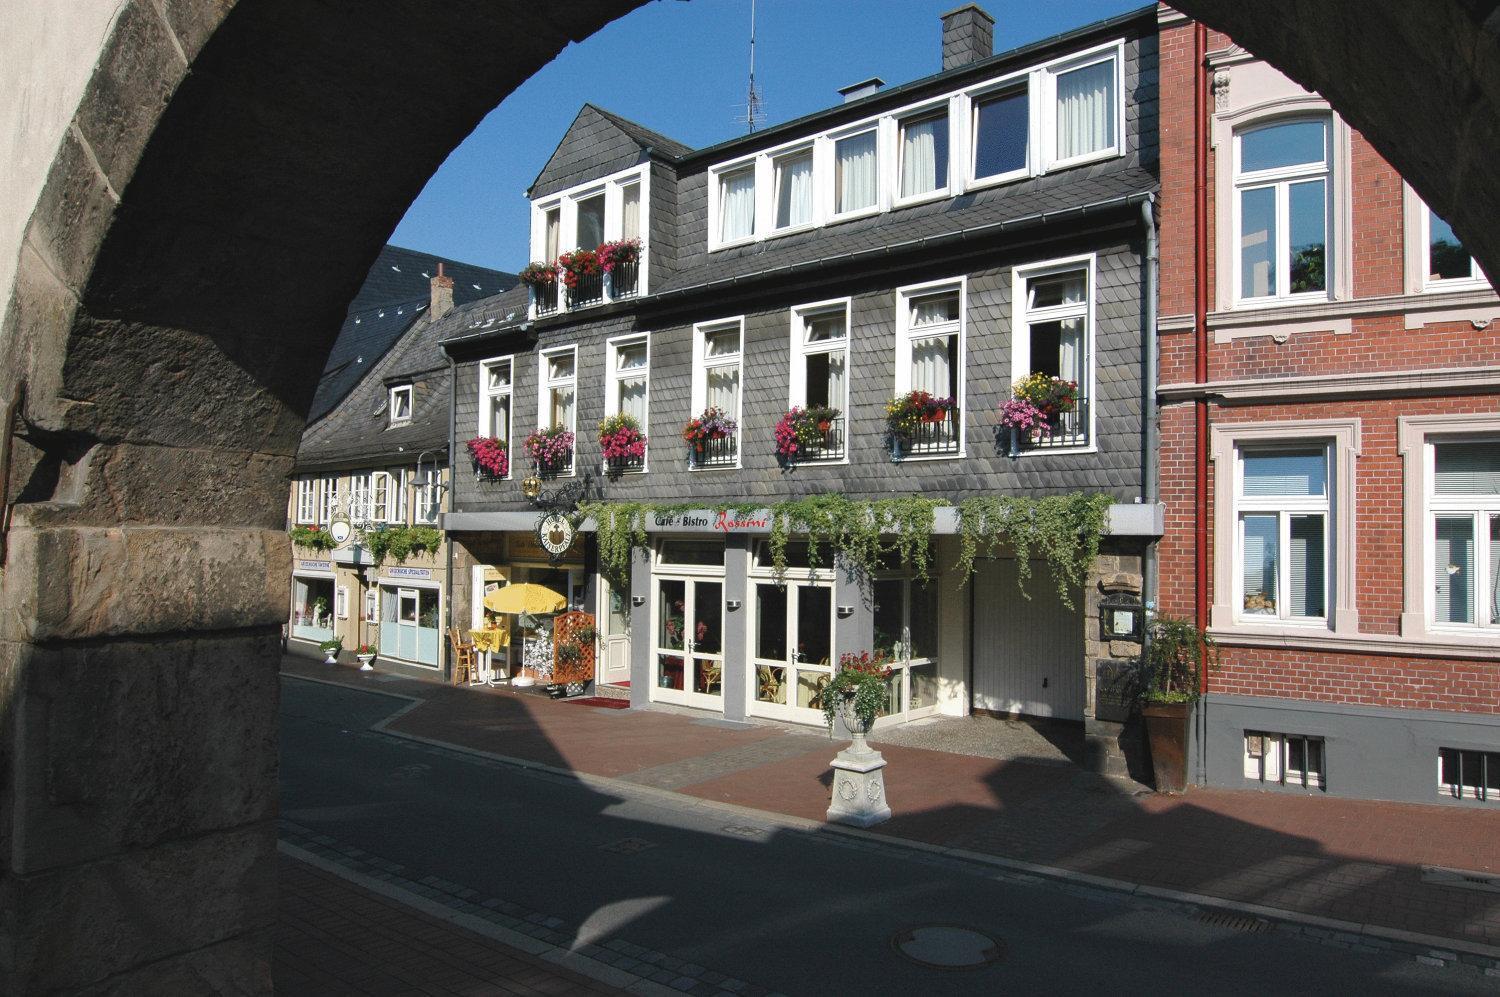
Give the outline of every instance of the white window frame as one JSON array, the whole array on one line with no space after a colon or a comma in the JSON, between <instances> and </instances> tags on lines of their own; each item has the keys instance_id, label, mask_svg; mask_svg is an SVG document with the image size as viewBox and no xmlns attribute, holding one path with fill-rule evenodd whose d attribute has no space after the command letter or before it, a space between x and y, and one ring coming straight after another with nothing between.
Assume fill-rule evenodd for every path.
<instances>
[{"instance_id":1,"label":"white window frame","mask_svg":"<svg viewBox=\"0 0 1500 997\"><path fill-rule=\"evenodd\" d=\"M393 385L389 388L388 401L388 410L389 425L394 427L409 424L413 418L414 410L414 385L409 384ZM404 396L406 404L406 415L397 417L397 400Z\"/></svg>"},{"instance_id":2,"label":"white window frame","mask_svg":"<svg viewBox=\"0 0 1500 997\"><path fill-rule=\"evenodd\" d=\"M1424 525L1422 541L1425 572L1424 584L1426 621L1431 632L1467 636L1473 635L1500 639L1500 613L1492 609L1495 597L1489 536L1490 520L1500 514L1500 496L1467 495L1441 496L1435 492L1435 465L1436 447L1448 443L1486 442L1500 448L1500 434L1430 435L1424 441ZM1438 622L1435 617L1436 567L1435 563L1436 525L1438 518L1452 519L1469 518L1473 530L1474 560L1473 623Z\"/></svg>"},{"instance_id":3,"label":"white window frame","mask_svg":"<svg viewBox=\"0 0 1500 997\"><path fill-rule=\"evenodd\" d=\"M379 524L403 525L405 521L406 505L405 487L406 483L406 472L404 468L395 471L385 470L372 471L368 476L368 522ZM379 482L384 482L385 492L385 505L379 511L383 514L377 518L377 487Z\"/></svg>"},{"instance_id":4,"label":"white window frame","mask_svg":"<svg viewBox=\"0 0 1500 997\"><path fill-rule=\"evenodd\" d=\"M1430 265L1431 209L1407 186L1408 193L1416 199L1417 211L1418 242L1410 249L1416 253L1416 268L1420 276L1419 289L1424 292L1459 291L1489 289L1490 285L1474 257L1470 254L1470 276L1463 278L1441 278L1432 276Z\"/></svg>"},{"instance_id":5,"label":"white window frame","mask_svg":"<svg viewBox=\"0 0 1500 997\"><path fill-rule=\"evenodd\" d=\"M335 475L322 476L320 481L319 522L325 525L331 523L338 510L339 478Z\"/></svg>"},{"instance_id":6,"label":"white window frame","mask_svg":"<svg viewBox=\"0 0 1500 997\"><path fill-rule=\"evenodd\" d=\"M507 434L503 441L507 452L507 473L502 480L509 480L515 455L513 449L515 414L515 376L517 367L515 354L485 358L478 364L478 382L477 386L479 403L477 407L476 437L490 437L492 432L494 404L497 399L503 396L509 402L509 416L507 420ZM491 390L489 383L490 370L501 365L508 366L510 370L509 384L505 388Z\"/></svg>"},{"instance_id":7,"label":"white window frame","mask_svg":"<svg viewBox=\"0 0 1500 997\"><path fill-rule=\"evenodd\" d=\"M966 406L967 364L967 275L897 287L895 293L896 316L895 395L899 396L911 392L911 350L915 339L932 337L931 327L915 331L910 328L909 299L923 297L949 290L957 290L959 299L958 342L958 392L956 398L959 416L955 429L958 437L958 449L951 453L913 453L902 456L902 462L930 460L950 460L965 457L967 448L966 429L968 415Z\"/></svg>"},{"instance_id":8,"label":"white window frame","mask_svg":"<svg viewBox=\"0 0 1500 997\"><path fill-rule=\"evenodd\" d=\"M349 501L349 515L352 526L363 526L371 523L371 476L367 473L354 473L348 479L350 492Z\"/></svg>"},{"instance_id":9,"label":"white window frame","mask_svg":"<svg viewBox=\"0 0 1500 997\"><path fill-rule=\"evenodd\" d=\"M1233 301L1237 307L1259 307L1332 300L1338 285L1336 270L1347 245L1340 238L1336 207L1340 189L1335 176L1338 164L1336 120L1329 112L1303 112L1258 119L1238 125L1233 129L1229 157L1230 230ZM1290 187L1296 184L1320 179L1324 182L1325 288L1321 291L1291 292ZM1242 255L1242 191L1267 188L1274 190L1276 221L1275 265L1278 294L1251 297L1244 294ZM1284 125L1320 120L1325 126L1325 149L1322 163L1262 170L1246 174L1240 170L1242 139L1246 134Z\"/></svg>"},{"instance_id":10,"label":"white window frame","mask_svg":"<svg viewBox=\"0 0 1500 997\"><path fill-rule=\"evenodd\" d=\"M553 209L559 210L558 253L565 253L581 247L577 245L577 203L603 192L605 199L604 242L623 239L624 205L624 189L638 183L640 192L640 258L636 298L649 294L649 273L651 182L651 166L646 163L531 201L531 252L533 259L551 263L556 260L544 259L546 247L546 214ZM559 278L559 311L567 311L567 301ZM533 304L530 315L537 317ZM607 294L604 301L614 300Z\"/></svg>"},{"instance_id":11,"label":"white window frame","mask_svg":"<svg viewBox=\"0 0 1500 997\"><path fill-rule=\"evenodd\" d=\"M949 95L888 117L889 122L891 155L883 159L876 169L883 165L890 171L883 184L890 192L891 207L904 207L947 198L955 188L955 149L959 144L955 137L955 106L959 101L958 95ZM942 179L942 184L933 190L903 197L900 193L902 171L904 164L902 153L904 146L903 135L906 124L943 116L947 121L947 174Z\"/></svg>"},{"instance_id":12,"label":"white window frame","mask_svg":"<svg viewBox=\"0 0 1500 997\"><path fill-rule=\"evenodd\" d=\"M827 134L817 140L824 151L823 160L826 167L818 174L815 163L816 202L820 223L829 224L872 216L890 209L888 203L890 187L886 177L891 156L887 131L880 118L873 118ZM858 137L872 133L876 140L876 189L874 202L870 205L841 213L837 211L836 190L837 144L845 139Z\"/></svg>"},{"instance_id":13,"label":"white window frame","mask_svg":"<svg viewBox=\"0 0 1500 997\"><path fill-rule=\"evenodd\" d=\"M1326 789L1326 771L1328 763L1326 738L1321 736L1246 730L1244 734L1244 776L1246 780L1262 784L1276 785L1292 789ZM1321 767L1318 771L1290 769L1290 743L1293 739L1316 743L1321 747L1319 751ZM1258 739L1259 755L1253 754L1252 739ZM1307 748L1304 748L1304 768L1306 765Z\"/></svg>"},{"instance_id":14,"label":"white window frame","mask_svg":"<svg viewBox=\"0 0 1500 997\"><path fill-rule=\"evenodd\" d=\"M1355 596L1356 566L1356 462L1361 450L1361 419L1347 418L1248 424L1217 424L1211 427L1211 458L1214 464L1213 483L1214 560L1210 628L1214 634L1232 640L1235 636L1297 638L1332 634L1351 638L1359 634L1359 617ZM1330 589L1325 598L1326 620L1240 617L1242 576L1239 551L1238 501L1241 476L1238 451L1241 446L1278 447L1309 447L1328 446L1328 520L1325 530L1325 579Z\"/></svg>"},{"instance_id":15,"label":"white window frame","mask_svg":"<svg viewBox=\"0 0 1500 997\"><path fill-rule=\"evenodd\" d=\"M341 585L335 587L335 616L339 619L349 619L349 587Z\"/></svg>"},{"instance_id":16,"label":"white window frame","mask_svg":"<svg viewBox=\"0 0 1500 997\"><path fill-rule=\"evenodd\" d=\"M551 390L571 386L574 397L571 414L571 425L565 428L574 434L573 452L567 470L557 472L560 477L570 477L577 473L577 428L580 399L578 388L578 368L581 357L576 343L538 351L538 389L537 426L539 431L552 428L550 409ZM573 358L572 375L553 380L549 376L549 359L569 352Z\"/></svg>"},{"instance_id":17,"label":"white window frame","mask_svg":"<svg viewBox=\"0 0 1500 997\"><path fill-rule=\"evenodd\" d=\"M768 192L769 154L764 153L735 160L708 170L708 208L707 225L710 251L749 244L764 239L770 198ZM755 205L751 234L727 240L723 238L721 210L723 180L728 176L746 171L752 172L754 180L754 197Z\"/></svg>"},{"instance_id":18,"label":"white window frame","mask_svg":"<svg viewBox=\"0 0 1500 997\"><path fill-rule=\"evenodd\" d=\"M744 440L743 413L745 390L744 370L745 338L745 317L741 315L723 319L693 324L694 335L690 418L697 417L707 406L707 377L709 370L732 366L739 371L739 388L737 392L737 409L733 416L736 423L735 446L735 460L733 464L694 465L693 471L707 471L737 469L741 466ZM737 329L739 339L739 350L733 358L706 358L706 335L731 328Z\"/></svg>"},{"instance_id":19,"label":"white window frame","mask_svg":"<svg viewBox=\"0 0 1500 997\"><path fill-rule=\"evenodd\" d=\"M649 422L651 386L651 338L649 332L623 335L606 340L606 361L604 410L606 418L619 414L619 384L623 380L618 369L618 361L621 347L644 346L646 350L646 366L639 374L645 381L645 400L646 418L641 425L641 433L649 439L650 435ZM651 447L648 441L645 455L639 468L632 468L628 473L646 473Z\"/></svg>"},{"instance_id":20,"label":"white window frame","mask_svg":"<svg viewBox=\"0 0 1500 997\"><path fill-rule=\"evenodd\" d=\"M767 234L772 235L785 235L814 229L822 223L822 207L820 195L822 172L817 141L801 141L766 154L769 170L769 181L767 193L769 200ZM776 226L778 205L777 201L776 168L779 161L803 155L810 156L812 171L812 200L811 218L807 222L780 227ZM761 193L759 180L757 176L757 201Z\"/></svg>"},{"instance_id":21,"label":"white window frame","mask_svg":"<svg viewBox=\"0 0 1500 997\"><path fill-rule=\"evenodd\" d=\"M1097 254L1089 253L1014 267L1012 273L1011 385L1032 373L1029 326L1033 323L1081 317L1085 320L1084 342L1085 368L1080 390L1088 405L1087 437L1084 442L1069 446L1049 446L1040 451L1022 450L1020 455L1097 452L1096 357L1097 273ZM1083 270L1086 282L1086 301L1082 306L1067 305L1029 310L1027 289L1030 280Z\"/></svg>"},{"instance_id":22,"label":"white window frame","mask_svg":"<svg viewBox=\"0 0 1500 997\"><path fill-rule=\"evenodd\" d=\"M437 525L442 509L442 501L443 469L436 466L429 466L418 473L414 471L410 482L413 495L413 524L418 525Z\"/></svg>"},{"instance_id":23,"label":"white window frame","mask_svg":"<svg viewBox=\"0 0 1500 997\"><path fill-rule=\"evenodd\" d=\"M319 491L318 486L318 479L313 477L299 477L296 482L295 497L295 522L300 525L316 523L317 519Z\"/></svg>"},{"instance_id":24,"label":"white window frame","mask_svg":"<svg viewBox=\"0 0 1500 997\"><path fill-rule=\"evenodd\" d=\"M844 360L844 388L842 400L829 402L832 407L838 408L844 421L844 456L838 460L818 460L823 464L847 464L850 447L850 384L852 376L852 297L843 297L794 306L789 311L789 330L790 358L788 407L807 407L807 378L806 361L809 356L842 353ZM841 347L808 344L806 340L806 323L807 319L841 312L844 323L844 338Z\"/></svg>"},{"instance_id":25,"label":"white window frame","mask_svg":"<svg viewBox=\"0 0 1500 997\"><path fill-rule=\"evenodd\" d=\"M1039 158L1039 169L1044 172L1071 168L1123 155L1125 143L1124 43L1120 40L1049 63L1037 70L1040 102L1040 140L1036 151ZM1114 143L1109 147L1073 157L1057 158L1055 154L1057 134L1056 95L1057 78L1074 71L1088 68L1111 60L1114 68Z\"/></svg>"},{"instance_id":26,"label":"white window frame","mask_svg":"<svg viewBox=\"0 0 1500 997\"><path fill-rule=\"evenodd\" d=\"M1234 476L1235 528L1233 557L1235 569L1232 601L1239 623L1243 625L1272 624L1312 626L1325 630L1332 603L1332 572L1328 569L1334 564L1332 551L1333 465L1328 439L1313 439L1302 443L1292 441L1269 444L1242 444L1236 446ZM1325 494L1321 496L1245 496L1244 491L1244 464L1246 455L1304 450L1322 450L1325 467ZM1321 515L1323 519L1323 616L1296 617L1289 615L1291 568L1290 521L1297 515ZM1276 614L1248 614L1244 609L1244 518L1248 515L1277 517L1277 539Z\"/></svg>"},{"instance_id":27,"label":"white window frame","mask_svg":"<svg viewBox=\"0 0 1500 997\"><path fill-rule=\"evenodd\" d=\"M1023 73L1012 74L966 92L961 96L960 117L964 124L963 137L964 189L975 190L1005 184L1028 178L1041 172L1038 125L1041 108L1040 88L1034 70ZM979 104L992 97L1018 92L1026 95L1028 108L1027 153L1025 161L1018 169L986 177L977 177L977 156L979 145L977 112Z\"/></svg>"},{"instance_id":28,"label":"white window frame","mask_svg":"<svg viewBox=\"0 0 1500 997\"><path fill-rule=\"evenodd\" d=\"M1446 504L1461 514L1466 504L1478 513L1482 504L1488 512L1494 499L1484 496L1446 497L1435 503L1435 443L1493 439L1500 440L1500 411L1453 415L1398 417L1398 449L1403 461L1403 610L1401 616L1402 638L1428 642L1460 642L1471 648L1500 649L1500 620L1494 625L1434 623L1434 517ZM1481 554L1488 556L1488 531L1475 535L1476 622L1488 582L1487 565Z\"/></svg>"}]
</instances>

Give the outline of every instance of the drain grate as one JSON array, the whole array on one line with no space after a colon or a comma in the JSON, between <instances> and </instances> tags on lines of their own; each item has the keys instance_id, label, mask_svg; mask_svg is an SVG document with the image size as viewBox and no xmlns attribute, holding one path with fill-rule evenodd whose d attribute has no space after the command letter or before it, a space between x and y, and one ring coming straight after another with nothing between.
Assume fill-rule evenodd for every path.
<instances>
[{"instance_id":1,"label":"drain grate","mask_svg":"<svg viewBox=\"0 0 1500 997\"><path fill-rule=\"evenodd\" d=\"M1500 893L1500 874L1432 866L1422 866L1422 878L1423 882L1460 888Z\"/></svg>"},{"instance_id":2,"label":"drain grate","mask_svg":"<svg viewBox=\"0 0 1500 997\"><path fill-rule=\"evenodd\" d=\"M1246 933L1261 933L1271 929L1272 923L1264 919L1247 915L1215 910L1204 910L1197 915L1197 921Z\"/></svg>"},{"instance_id":3,"label":"drain grate","mask_svg":"<svg viewBox=\"0 0 1500 997\"><path fill-rule=\"evenodd\" d=\"M630 855L642 852L658 846L655 842L640 838L628 838L599 846L600 850Z\"/></svg>"}]
</instances>

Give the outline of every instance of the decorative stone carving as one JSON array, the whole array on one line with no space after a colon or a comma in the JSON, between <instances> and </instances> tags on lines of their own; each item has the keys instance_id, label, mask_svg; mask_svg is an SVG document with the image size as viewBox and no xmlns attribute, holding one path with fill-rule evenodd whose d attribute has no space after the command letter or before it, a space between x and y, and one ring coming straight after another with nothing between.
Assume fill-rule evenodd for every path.
<instances>
[{"instance_id":1,"label":"decorative stone carving","mask_svg":"<svg viewBox=\"0 0 1500 997\"><path fill-rule=\"evenodd\" d=\"M1230 80L1230 73L1223 71L1214 72L1211 85L1211 89L1214 99L1216 112L1225 112L1228 108Z\"/></svg>"},{"instance_id":2,"label":"decorative stone carving","mask_svg":"<svg viewBox=\"0 0 1500 997\"><path fill-rule=\"evenodd\" d=\"M893 816L884 794L883 772L886 762L881 754L868 746L862 733L853 733L853 742L833 759L834 779L830 805L826 815L828 821L864 828L883 822Z\"/></svg>"}]
</instances>

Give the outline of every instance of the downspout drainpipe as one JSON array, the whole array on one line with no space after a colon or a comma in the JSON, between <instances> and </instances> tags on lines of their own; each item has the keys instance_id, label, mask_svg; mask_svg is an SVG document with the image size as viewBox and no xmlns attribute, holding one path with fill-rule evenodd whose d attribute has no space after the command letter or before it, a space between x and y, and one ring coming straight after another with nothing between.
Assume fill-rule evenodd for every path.
<instances>
[{"instance_id":1,"label":"downspout drainpipe","mask_svg":"<svg viewBox=\"0 0 1500 997\"><path fill-rule=\"evenodd\" d=\"M1159 377L1158 343L1157 338L1159 271L1159 256L1153 196L1140 204L1145 240L1144 361L1142 409L1142 481L1141 502L1149 507L1156 506L1159 493L1159 413L1156 395ZM1158 571L1157 542L1153 541L1146 546L1143 557L1142 597L1148 610L1154 610L1159 600L1157 575ZM1143 629L1143 652L1149 648L1149 627Z\"/></svg>"},{"instance_id":2,"label":"downspout drainpipe","mask_svg":"<svg viewBox=\"0 0 1500 997\"><path fill-rule=\"evenodd\" d=\"M1195 382L1205 384L1209 376L1207 320L1208 300L1207 166L1208 120L1207 27L1201 21L1194 24L1193 154L1194 158L1194 290ZM1195 401L1195 525L1194 570L1195 625L1201 630L1207 631L1209 619L1208 580L1208 538L1210 507L1208 488L1208 400L1201 393ZM1196 704L1194 728L1197 752L1197 774L1188 773L1189 781L1207 784L1207 693L1209 685L1206 658L1200 670L1200 697Z\"/></svg>"},{"instance_id":3,"label":"downspout drainpipe","mask_svg":"<svg viewBox=\"0 0 1500 997\"><path fill-rule=\"evenodd\" d=\"M456 372L456 363L453 357L445 351L450 375L450 393L448 419L449 424L448 443L448 463L449 487L445 490L448 497L448 511L452 510L452 498L456 485L455 446L457 381ZM446 558L445 572L446 612L446 627L450 635L454 627L453 540L444 522L444 543ZM451 640L444 640L443 645L447 647L448 666L447 673L448 679L452 682L454 663Z\"/></svg>"}]
</instances>

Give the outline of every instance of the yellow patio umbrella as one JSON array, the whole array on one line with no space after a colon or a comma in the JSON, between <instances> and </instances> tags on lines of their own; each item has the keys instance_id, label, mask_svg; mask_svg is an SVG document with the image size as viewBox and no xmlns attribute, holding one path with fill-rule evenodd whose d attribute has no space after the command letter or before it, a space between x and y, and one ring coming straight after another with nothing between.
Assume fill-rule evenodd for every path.
<instances>
[{"instance_id":1,"label":"yellow patio umbrella","mask_svg":"<svg viewBox=\"0 0 1500 997\"><path fill-rule=\"evenodd\" d=\"M544 586L530 583L520 583L505 586L486 595L483 601L484 607L493 612L505 614L541 614L557 612L565 608L567 599Z\"/></svg>"}]
</instances>

